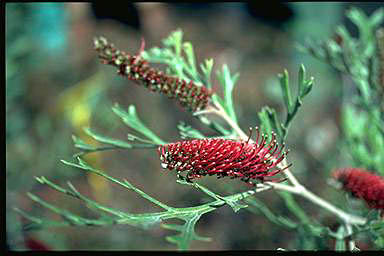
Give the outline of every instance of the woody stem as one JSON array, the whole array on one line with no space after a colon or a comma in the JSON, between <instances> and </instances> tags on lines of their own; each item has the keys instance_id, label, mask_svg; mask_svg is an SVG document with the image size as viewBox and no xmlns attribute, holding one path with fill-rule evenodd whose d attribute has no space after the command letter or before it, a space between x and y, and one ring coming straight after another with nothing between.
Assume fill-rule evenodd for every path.
<instances>
[{"instance_id":1,"label":"woody stem","mask_svg":"<svg viewBox=\"0 0 384 256\"><path fill-rule=\"evenodd\" d=\"M351 224L364 225L367 221L365 218L349 214L331 204L308 190L301 184L299 182L289 169L290 168L286 168L283 173L285 174L287 178L292 184L292 186L278 183L270 182L264 182L265 186L270 186L278 190L286 191L291 193L300 195L325 209L334 214L341 219L347 224ZM225 120L228 124L238 135L242 140L248 140L248 135L245 134L238 125L238 124L231 119L223 108L220 104L215 104L215 106L210 105L206 109L195 114L195 115L206 114L215 114L219 116ZM287 164L285 158L277 167L284 168ZM254 141L250 140L251 144Z\"/></svg>"}]
</instances>

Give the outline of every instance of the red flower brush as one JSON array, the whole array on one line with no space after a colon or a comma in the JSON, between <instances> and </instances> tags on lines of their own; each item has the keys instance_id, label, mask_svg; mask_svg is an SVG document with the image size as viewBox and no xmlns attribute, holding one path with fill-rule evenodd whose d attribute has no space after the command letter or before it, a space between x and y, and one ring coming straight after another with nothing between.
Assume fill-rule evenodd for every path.
<instances>
[{"instance_id":1,"label":"red flower brush","mask_svg":"<svg viewBox=\"0 0 384 256\"><path fill-rule=\"evenodd\" d=\"M356 168L346 168L335 170L332 174L333 177L342 183L344 190L351 193L353 197L359 198L365 201L370 208L384 209L384 178L380 176L374 174L368 171Z\"/></svg>"},{"instance_id":2,"label":"red flower brush","mask_svg":"<svg viewBox=\"0 0 384 256\"><path fill-rule=\"evenodd\" d=\"M275 138L275 133L272 133L271 143L267 144L267 135L260 135L257 126L257 138L255 143L249 143L251 132L248 141L237 141L225 139L200 139L186 140L160 146L158 150L160 156L161 164L164 169L176 170L178 174L187 170L186 180L188 181L208 175L210 176L215 175L219 178L227 176L231 178L239 178L243 181L249 184L254 185L250 180L269 181L277 181L275 180L268 180L264 178L274 176L290 166L281 169L276 166L286 157L287 152L283 152L284 143L280 148Z\"/></svg>"},{"instance_id":3,"label":"red flower brush","mask_svg":"<svg viewBox=\"0 0 384 256\"><path fill-rule=\"evenodd\" d=\"M163 93L170 98L175 98L179 103L183 107L190 111L198 111L204 109L208 105L212 92L212 91L204 86L198 86L192 81L188 82L173 76L167 75L160 71L150 67L147 61L143 60L140 55L144 48L144 41L143 41L138 55L132 56L115 48L113 44L108 43L106 39L102 37L94 39L95 50L97 51L102 63L112 65L118 68L118 74L124 76L140 85L143 85L151 91Z\"/></svg>"}]
</instances>

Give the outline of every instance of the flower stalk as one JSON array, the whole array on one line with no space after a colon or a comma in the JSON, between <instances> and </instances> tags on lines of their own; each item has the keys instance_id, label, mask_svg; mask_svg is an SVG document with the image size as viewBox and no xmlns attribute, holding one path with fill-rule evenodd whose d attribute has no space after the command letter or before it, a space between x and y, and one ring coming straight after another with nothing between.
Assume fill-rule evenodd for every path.
<instances>
[{"instance_id":1,"label":"flower stalk","mask_svg":"<svg viewBox=\"0 0 384 256\"><path fill-rule=\"evenodd\" d=\"M364 225L367 221L367 219L362 217L349 214L338 208L333 205L327 201L321 198L305 188L296 178L287 167L283 173L292 184L293 185L287 185L279 183L273 182L266 182L262 184L258 184L259 189L263 186L268 186L278 190L286 191L291 193L299 195L318 205L328 211L332 213L342 220L346 224ZM228 115L222 107L218 104L216 104L217 108L211 106L205 110L194 114L215 114L219 116L225 120L238 135L240 139L245 140L247 139L247 136L241 129ZM286 163L285 159L279 163L278 167L282 168L286 167ZM252 139L248 140L252 143Z\"/></svg>"}]
</instances>

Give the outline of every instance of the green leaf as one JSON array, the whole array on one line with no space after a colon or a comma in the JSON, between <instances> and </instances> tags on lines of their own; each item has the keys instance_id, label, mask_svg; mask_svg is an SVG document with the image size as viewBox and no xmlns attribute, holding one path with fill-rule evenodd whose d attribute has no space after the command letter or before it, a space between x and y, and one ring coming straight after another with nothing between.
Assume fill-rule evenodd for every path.
<instances>
[{"instance_id":1,"label":"green leaf","mask_svg":"<svg viewBox=\"0 0 384 256\"><path fill-rule=\"evenodd\" d=\"M205 137L204 135L197 130L188 125L181 121L177 126L178 129L181 136L181 138L185 139L186 138L193 138L204 139Z\"/></svg>"},{"instance_id":2,"label":"green leaf","mask_svg":"<svg viewBox=\"0 0 384 256\"><path fill-rule=\"evenodd\" d=\"M184 43L183 44L183 48L187 58L187 64L185 69L187 72L191 77L193 81L197 82L201 82L201 80L199 74L197 70L195 58L195 54L194 53L192 44L190 42L186 42Z\"/></svg>"},{"instance_id":3,"label":"green leaf","mask_svg":"<svg viewBox=\"0 0 384 256\"><path fill-rule=\"evenodd\" d=\"M284 200L285 204L290 211L303 223L308 224L306 223L310 223L310 219L302 208L298 205L293 196L291 193L284 191L278 191L278 193Z\"/></svg>"},{"instance_id":4,"label":"green leaf","mask_svg":"<svg viewBox=\"0 0 384 256\"><path fill-rule=\"evenodd\" d=\"M23 228L24 231L33 231L41 229L43 227L45 228L58 227L71 225L67 222L61 221L54 221L46 219L44 219L33 216L26 212L20 209L16 208L13 209L25 218L31 221L31 223L26 224Z\"/></svg>"},{"instance_id":5,"label":"green leaf","mask_svg":"<svg viewBox=\"0 0 384 256\"><path fill-rule=\"evenodd\" d=\"M177 182L181 184L186 185L193 186L199 189L206 194L220 202L221 201L224 203L229 205L234 211L234 212L238 212L240 209L248 207L248 205L243 204L239 203L239 199L244 199L256 193L252 190L247 191L239 194L236 194L232 196L223 197L217 194L216 194L203 186L196 183L187 182L183 180L178 180Z\"/></svg>"},{"instance_id":6,"label":"green leaf","mask_svg":"<svg viewBox=\"0 0 384 256\"><path fill-rule=\"evenodd\" d=\"M271 134L272 130L272 126L271 121L269 117L269 114L270 108L266 106L265 107L264 106L260 112L258 112L258 116L260 120L261 126L261 132L268 135Z\"/></svg>"},{"instance_id":7,"label":"green leaf","mask_svg":"<svg viewBox=\"0 0 384 256\"><path fill-rule=\"evenodd\" d=\"M223 99L218 95L216 93L212 95L212 100L214 103L219 105L223 107L224 109L225 107L225 103Z\"/></svg>"},{"instance_id":8,"label":"green leaf","mask_svg":"<svg viewBox=\"0 0 384 256\"><path fill-rule=\"evenodd\" d=\"M128 149L132 148L132 146L131 144L121 140L115 139L105 136L98 134L91 130L91 128L83 128L84 131L90 136L96 140L103 143L112 145L123 148L128 148Z\"/></svg>"},{"instance_id":9,"label":"green leaf","mask_svg":"<svg viewBox=\"0 0 384 256\"><path fill-rule=\"evenodd\" d=\"M210 89L212 88L211 79L211 74L213 66L213 59L206 59L204 63L200 65L201 71L202 69L205 85L206 87Z\"/></svg>"},{"instance_id":10,"label":"green leaf","mask_svg":"<svg viewBox=\"0 0 384 256\"><path fill-rule=\"evenodd\" d=\"M163 40L163 44L169 47L174 47L175 52L177 57L180 57L181 53L182 45L182 40L183 34L182 30L178 29L170 34L167 38Z\"/></svg>"},{"instance_id":11,"label":"green leaf","mask_svg":"<svg viewBox=\"0 0 384 256\"><path fill-rule=\"evenodd\" d=\"M342 115L342 125L344 126L344 130L346 133L347 137L351 139L356 138L360 138L363 134L360 132L365 128L368 116L367 116L365 112L360 111L356 111L354 107L350 105L346 105L343 110Z\"/></svg>"},{"instance_id":12,"label":"green leaf","mask_svg":"<svg viewBox=\"0 0 384 256\"><path fill-rule=\"evenodd\" d=\"M85 132L96 140L103 143L111 145L112 146L105 146L97 147L89 145L79 138L73 135L72 137L76 148L80 148L82 151L73 155L76 157L89 153L109 150L118 149L144 148L154 148L158 145L152 143L152 141L140 140L140 138L134 136L129 134L132 137L134 137L145 144L131 144L124 141L115 139L98 134L94 132L89 128L83 128Z\"/></svg>"},{"instance_id":13,"label":"green leaf","mask_svg":"<svg viewBox=\"0 0 384 256\"><path fill-rule=\"evenodd\" d=\"M370 17L369 20L371 27L375 28L377 27L383 22L384 18L384 8L380 8L376 10L375 10Z\"/></svg>"},{"instance_id":14,"label":"green leaf","mask_svg":"<svg viewBox=\"0 0 384 256\"><path fill-rule=\"evenodd\" d=\"M96 169L90 166L87 162L83 160L79 157L77 157L78 163L78 164L61 160L64 164L82 169L92 172L109 180L127 189L135 191L137 193L144 198L157 205L167 210L173 211L172 210L172 208L166 205L145 193L141 190L135 187L126 180L121 181L108 175L102 171Z\"/></svg>"},{"instance_id":15,"label":"green leaf","mask_svg":"<svg viewBox=\"0 0 384 256\"><path fill-rule=\"evenodd\" d=\"M71 191L68 190L50 181L44 177L43 176L41 177L36 177L36 179L39 183L47 185L53 189L57 191L71 196L81 200L87 203L87 205L93 207L90 209L95 209L104 211L119 217L122 218L128 218L132 216L121 211L108 207L103 206L79 193L69 181L68 185L71 189ZM103 216L106 217L106 215Z\"/></svg>"},{"instance_id":16,"label":"green leaf","mask_svg":"<svg viewBox=\"0 0 384 256\"><path fill-rule=\"evenodd\" d=\"M28 229L39 229L43 227L64 226L68 225L85 226L101 226L117 224L126 224L146 229L157 224L161 221L161 213L139 214L128 214L115 209L99 205L99 204L83 196L73 188L76 197L84 201L93 207L112 214L118 216L118 218L105 215L97 219L88 219L72 213L62 208L53 205L30 193L27 194L31 199L61 216L65 220L59 222L47 220L31 216L20 210L18 212L29 219L34 222L34 225L25 227ZM53 189L64 190L64 189L54 184L54 187L50 185ZM67 191L67 195L74 195Z\"/></svg>"},{"instance_id":17,"label":"green leaf","mask_svg":"<svg viewBox=\"0 0 384 256\"><path fill-rule=\"evenodd\" d=\"M188 249L192 240L208 241L211 239L199 236L195 233L195 226L200 217L204 214L213 211L226 204L232 205L235 209L244 207L236 202L255 194L254 190L223 197L222 197L197 184L192 184L216 200L195 207L177 208L170 207L150 196L143 191L134 186L126 180L121 181L112 177L100 170L95 169L85 161L78 157L78 163L73 163L62 160L64 164L92 172L127 189L132 190L152 203L166 210L162 212L134 214L127 213L101 205L79 193L72 184L68 183L71 191L49 181L43 177L36 179L41 183L47 185L60 192L81 200L89 207L97 213L98 210L103 216L97 219L88 219L74 214L64 209L55 206L31 194L29 195L31 199L62 216L65 220L61 222L50 222L31 216L27 216L33 223L32 228L38 228L47 225L65 226L66 225L92 225L96 226L118 224L127 224L144 228L149 228L165 219L177 218L185 221L184 225L177 226L173 225L166 225L165 228L172 229L180 232L180 235L171 236L167 237L167 240L178 245L179 249ZM111 217L102 213L105 212L118 217Z\"/></svg>"},{"instance_id":18,"label":"green leaf","mask_svg":"<svg viewBox=\"0 0 384 256\"><path fill-rule=\"evenodd\" d=\"M195 68L196 66L195 55L194 53L192 44L189 42L184 42L183 44L183 48L187 58L187 62L190 68L194 70L193 71L197 73L196 69Z\"/></svg>"},{"instance_id":19,"label":"green leaf","mask_svg":"<svg viewBox=\"0 0 384 256\"><path fill-rule=\"evenodd\" d=\"M299 90L298 99L300 106L302 103L302 98L306 96L311 90L313 85L313 77L311 77L308 81L306 78L305 68L303 64L301 64L299 70L299 82L298 80L299 86L298 85Z\"/></svg>"},{"instance_id":20,"label":"green leaf","mask_svg":"<svg viewBox=\"0 0 384 256\"><path fill-rule=\"evenodd\" d=\"M142 52L141 56L148 61L154 63L170 63L170 62L174 57L173 52L169 49L167 48L163 49L158 47L154 47L150 49L150 50Z\"/></svg>"},{"instance_id":21,"label":"green leaf","mask_svg":"<svg viewBox=\"0 0 384 256\"><path fill-rule=\"evenodd\" d=\"M287 70L284 70L283 74L278 74L279 79L282 92L283 92L283 98L285 105L287 109L287 116L284 124L280 124L275 117L271 118L271 124L275 124L278 134L280 131L283 135L283 140L286 138L290 124L295 116L302 103L303 98L311 91L313 84L313 76L308 81L306 78L304 65L301 64L299 69L298 82L298 94L294 103L293 103L290 90L289 83L289 76ZM270 110L268 116L272 116L273 114ZM266 121L266 117L262 117L265 119ZM279 129L276 127L281 127ZM263 115L266 116L266 114Z\"/></svg>"},{"instance_id":22,"label":"green leaf","mask_svg":"<svg viewBox=\"0 0 384 256\"><path fill-rule=\"evenodd\" d=\"M28 192L27 195L34 201L49 209L54 212L58 214L66 220L74 225L85 225L87 221L87 220L64 209L62 209L51 204L43 200L39 197L34 195L34 194Z\"/></svg>"},{"instance_id":23,"label":"green leaf","mask_svg":"<svg viewBox=\"0 0 384 256\"><path fill-rule=\"evenodd\" d=\"M237 198L231 199L226 199L220 196L218 197L223 200L224 202L225 200L225 203L229 205L235 213L244 208L247 208L248 206L249 205L239 203Z\"/></svg>"},{"instance_id":24,"label":"green leaf","mask_svg":"<svg viewBox=\"0 0 384 256\"><path fill-rule=\"evenodd\" d=\"M194 82L198 85L204 85L208 88L212 88L210 77L214 60L206 60L204 64L200 64L204 74L200 74L197 69L195 53L194 53L192 44L189 42L182 42L182 38L183 34L181 30L176 30L169 35L164 41L163 39L164 48L155 47L142 53L143 58L150 62L162 63L167 65L166 70L168 74L175 76L188 82L192 80ZM185 54L181 54L183 50Z\"/></svg>"},{"instance_id":25,"label":"green leaf","mask_svg":"<svg viewBox=\"0 0 384 256\"><path fill-rule=\"evenodd\" d=\"M149 129L144 124L139 118L136 112L135 106L131 104L128 108L128 112L124 110L117 104L115 104L115 105L112 109L124 122L126 124L133 129L142 134L151 140L156 144L162 145L167 143L162 140Z\"/></svg>"},{"instance_id":26,"label":"green leaf","mask_svg":"<svg viewBox=\"0 0 384 256\"><path fill-rule=\"evenodd\" d=\"M286 70L284 70L283 74L278 74L279 79L281 88L282 89L284 102L288 111L288 113L291 113L293 110L293 105L291 97L291 94L289 86L289 80L288 71Z\"/></svg>"},{"instance_id":27,"label":"green leaf","mask_svg":"<svg viewBox=\"0 0 384 256\"><path fill-rule=\"evenodd\" d=\"M365 23L366 25L367 23L367 17L363 11L361 9L357 8L352 8L346 12L346 17L348 17L352 22L358 26L360 26Z\"/></svg>"},{"instance_id":28,"label":"green leaf","mask_svg":"<svg viewBox=\"0 0 384 256\"><path fill-rule=\"evenodd\" d=\"M180 250L185 250L189 249L190 245L193 240L206 241L206 242L211 241L211 238L198 236L195 232L194 230L197 222L200 218L202 214L198 213L193 213L186 215L181 218L186 222L182 225L172 224L163 224L162 226L163 228L172 230L180 232L180 234L179 235L167 236L166 239L168 242L175 243Z\"/></svg>"},{"instance_id":29,"label":"green leaf","mask_svg":"<svg viewBox=\"0 0 384 256\"><path fill-rule=\"evenodd\" d=\"M253 206L254 207L248 207L247 210L254 212L263 214L269 221L283 227L291 229L297 228L298 224L286 217L280 216L275 215L264 203L259 200L255 198L247 198L246 201L249 204Z\"/></svg>"},{"instance_id":30,"label":"green leaf","mask_svg":"<svg viewBox=\"0 0 384 256\"><path fill-rule=\"evenodd\" d=\"M258 111L258 115L261 123L261 131L266 134L270 135L273 130L277 133L277 139L282 143L284 139L284 128L280 122L277 116L276 110L265 105L259 113ZM269 137L268 141L270 141L271 137Z\"/></svg>"},{"instance_id":31,"label":"green leaf","mask_svg":"<svg viewBox=\"0 0 384 256\"><path fill-rule=\"evenodd\" d=\"M217 70L217 76L222 87L224 92L224 105L222 105L227 113L234 122L237 122L236 114L235 113L234 106L232 98L232 93L235 85L239 78L239 73L237 73L232 76L231 75L228 67L225 63L222 68L222 71Z\"/></svg>"},{"instance_id":32,"label":"green leaf","mask_svg":"<svg viewBox=\"0 0 384 256\"><path fill-rule=\"evenodd\" d=\"M83 141L83 140L78 137L74 135L72 135L72 139L74 143L74 146L77 148L88 151L92 151L96 149L96 147L88 144Z\"/></svg>"}]
</instances>

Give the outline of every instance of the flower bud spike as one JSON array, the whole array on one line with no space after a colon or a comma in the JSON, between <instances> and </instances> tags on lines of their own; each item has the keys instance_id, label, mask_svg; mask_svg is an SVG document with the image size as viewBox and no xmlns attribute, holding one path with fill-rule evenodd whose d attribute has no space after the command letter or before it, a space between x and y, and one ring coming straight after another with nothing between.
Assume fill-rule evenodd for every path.
<instances>
[{"instance_id":1,"label":"flower bud spike","mask_svg":"<svg viewBox=\"0 0 384 256\"><path fill-rule=\"evenodd\" d=\"M167 75L160 71L149 66L147 61L143 60L141 56L145 47L145 41L142 37L140 48L137 55L133 56L117 49L103 37L94 38L94 49L98 52L98 56L102 63L111 65L116 67L118 74L132 80L136 83L145 87L149 90L154 92L158 92L163 94L178 101L179 105L188 110L193 112L205 109L209 105L213 91L202 85L201 86L194 83L194 81L189 81L188 86L186 81L173 76Z\"/></svg>"}]
</instances>

